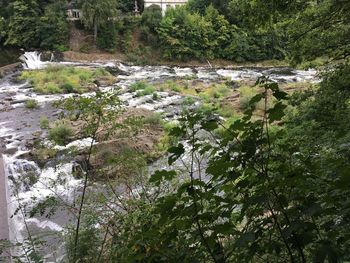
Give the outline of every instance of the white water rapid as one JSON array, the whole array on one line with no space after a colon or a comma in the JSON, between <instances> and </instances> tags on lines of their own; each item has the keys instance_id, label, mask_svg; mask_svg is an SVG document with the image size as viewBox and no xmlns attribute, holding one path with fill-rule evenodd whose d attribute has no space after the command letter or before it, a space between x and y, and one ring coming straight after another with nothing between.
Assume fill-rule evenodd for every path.
<instances>
[{"instance_id":1,"label":"white water rapid","mask_svg":"<svg viewBox=\"0 0 350 263\"><path fill-rule=\"evenodd\" d=\"M69 212L70 207L52 212L51 216L47 218L40 213L40 206L43 201L73 204L81 185L81 181L72 176L73 163L70 159L57 166L49 162L42 167L31 159L30 151L33 146L34 139L44 141L47 136L39 126L40 118L47 115L51 121L55 119L61 112L52 106L51 102L73 96L72 94L52 95L37 94L29 82L19 82L17 76L19 71L0 79L0 154L3 153L4 158L10 196L8 203L10 218L11 241L14 243L26 241L31 237L35 237L44 233L51 233L52 237L45 240L48 247L39 253L45 257L45 262L55 262L62 253L62 231L72 217ZM97 87L103 92L113 89L118 90L120 99L126 108L140 108L162 113L166 120L176 120L181 111L183 96L172 91L157 91L155 100L152 95L140 96L130 89L131 85L139 81L146 81L152 83L163 83L169 80L182 79L197 81L205 84L228 80L237 81L247 80L254 81L259 77L264 75L268 76L274 81L282 83L305 82L318 82L317 72L313 70L302 71L286 68L261 69L257 68L222 68L151 66L136 66L113 62L106 62L86 63L41 61L41 53L35 52L27 52L21 57L24 70L39 70L51 65L56 65L93 68L104 67L117 77L117 82L108 87ZM87 138L70 143L67 147L55 147L59 151L64 151L71 147L83 148L91 144L91 139ZM21 256L22 262L29 262L24 255L28 247L28 242L13 251L13 254ZM24 107L24 102L29 99L36 99L41 107L35 110L29 110ZM39 213L34 216L30 212L34 207ZM90 96L94 93L89 93L82 96ZM56 201L51 200L50 197L56 197ZM198 102L192 104L196 106Z\"/></svg>"},{"instance_id":2,"label":"white water rapid","mask_svg":"<svg viewBox=\"0 0 350 263\"><path fill-rule=\"evenodd\" d=\"M43 62L41 59L42 54L36 51L32 51L34 52L25 52L20 58L23 62L23 64L22 64L24 68L25 69L29 70L40 69L44 68L47 63Z\"/></svg>"}]
</instances>

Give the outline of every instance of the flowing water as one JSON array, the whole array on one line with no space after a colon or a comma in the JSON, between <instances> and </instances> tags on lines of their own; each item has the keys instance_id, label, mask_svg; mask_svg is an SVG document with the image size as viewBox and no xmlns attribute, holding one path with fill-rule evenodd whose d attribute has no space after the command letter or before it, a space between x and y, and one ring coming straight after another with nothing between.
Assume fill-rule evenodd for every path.
<instances>
[{"instance_id":1,"label":"flowing water","mask_svg":"<svg viewBox=\"0 0 350 263\"><path fill-rule=\"evenodd\" d=\"M47 249L39 252L46 256L46 262L50 262L61 255L63 250L60 233L72 217L69 213L69 206L64 210L53 212L51 217L37 216L31 217L27 214L41 202L54 196L68 204L73 204L81 186L81 181L72 176L73 163L68 161L58 166L48 165L43 168L26 158L27 154L32 146L30 142L39 135L40 128L38 123L41 116L49 116L50 121L55 119L60 112L51 106L51 102L73 96L69 94L61 95L41 95L34 92L30 83L16 83L17 71L0 80L0 151L4 152L5 165L9 183L9 188L11 195L9 202L11 242L22 242L32 238L28 233L51 233L51 237L47 241ZM157 92L159 99L154 102L152 95L141 97L136 96L136 92L129 91L129 86L138 81L148 81L154 83L160 83L168 80L186 77L208 83L217 81L226 78L234 81L247 80L254 81L261 76L265 75L274 81L287 83L294 82L319 82L316 70L303 71L284 68L261 69L255 68L220 68L222 69L201 67L193 68L186 68L162 66L135 66L118 63L92 63L56 62L42 62L40 52L26 52L21 58L23 62L23 70L37 70L52 65L68 65L76 67L87 67L91 68L104 67L114 71L118 80L115 84L109 87L100 87L101 91L107 91L111 89L118 89L120 99L125 107L138 108L164 113L165 118L176 119L181 109L182 95L166 92ZM40 109L32 111L25 108L23 103L30 98L39 101ZM85 147L91 143L91 139L87 138L83 140L74 142L67 146ZM26 245L12 252L19 255L25 254ZM89 96L94 93L88 93L83 96ZM57 150L65 150L64 146ZM27 258L23 257L24 263Z\"/></svg>"}]
</instances>

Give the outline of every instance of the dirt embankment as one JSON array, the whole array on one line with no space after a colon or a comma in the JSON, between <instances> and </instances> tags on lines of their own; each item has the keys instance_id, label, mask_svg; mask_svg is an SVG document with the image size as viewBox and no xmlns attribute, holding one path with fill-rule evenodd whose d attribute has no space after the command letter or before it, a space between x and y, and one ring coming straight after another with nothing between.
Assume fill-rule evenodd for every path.
<instances>
[{"instance_id":1,"label":"dirt embankment","mask_svg":"<svg viewBox=\"0 0 350 263\"><path fill-rule=\"evenodd\" d=\"M18 62L16 63L15 63L1 67L0 68L0 78L5 75L15 71L16 70L22 65L20 64L22 63Z\"/></svg>"},{"instance_id":2,"label":"dirt embankment","mask_svg":"<svg viewBox=\"0 0 350 263\"><path fill-rule=\"evenodd\" d=\"M88 62L86 63L95 62L103 62L116 61L121 62L125 60L125 56L122 54L118 53L114 54L101 52L88 53L84 53L76 51L67 51L63 53L63 60L65 61L78 62Z\"/></svg>"},{"instance_id":3,"label":"dirt embankment","mask_svg":"<svg viewBox=\"0 0 350 263\"><path fill-rule=\"evenodd\" d=\"M218 59L207 61L191 60L187 61L173 60L165 60L159 57L155 57L146 62L149 65L164 65L168 66L191 67L251 67L264 68L275 67L288 66L287 62L274 60L268 61L264 61L253 63L254 62L237 63L232 61L226 60ZM115 61L119 62L132 63L132 62L128 60L126 55L120 52L110 53L104 52L97 50L87 53L83 53L79 51L69 51L63 52L63 57L64 61L79 62L106 62Z\"/></svg>"}]
</instances>

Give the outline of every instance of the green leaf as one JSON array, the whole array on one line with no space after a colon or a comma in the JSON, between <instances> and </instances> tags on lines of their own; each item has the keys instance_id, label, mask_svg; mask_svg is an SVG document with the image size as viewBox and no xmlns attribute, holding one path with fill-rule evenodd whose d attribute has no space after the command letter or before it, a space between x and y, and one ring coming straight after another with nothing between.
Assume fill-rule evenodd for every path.
<instances>
[{"instance_id":1,"label":"green leaf","mask_svg":"<svg viewBox=\"0 0 350 263\"><path fill-rule=\"evenodd\" d=\"M237 120L232 124L231 123L230 130L236 131L235 130L241 131L244 130L245 124L245 122L239 119Z\"/></svg>"},{"instance_id":2,"label":"green leaf","mask_svg":"<svg viewBox=\"0 0 350 263\"><path fill-rule=\"evenodd\" d=\"M173 179L176 175L176 173L177 172L173 171L159 170L161 171L156 171L151 177L149 181L152 183L154 183L158 186L159 186L161 181L164 180L169 181Z\"/></svg>"},{"instance_id":3,"label":"green leaf","mask_svg":"<svg viewBox=\"0 0 350 263\"><path fill-rule=\"evenodd\" d=\"M273 92L273 96L278 100L283 100L287 98L288 97L288 93L287 93L283 91L280 91L279 89Z\"/></svg>"},{"instance_id":4,"label":"green leaf","mask_svg":"<svg viewBox=\"0 0 350 263\"><path fill-rule=\"evenodd\" d=\"M184 154L185 150L183 144L179 143L177 147L172 147L168 149L168 153L170 153L171 154L168 159L168 164L171 165L183 154Z\"/></svg>"},{"instance_id":5,"label":"green leaf","mask_svg":"<svg viewBox=\"0 0 350 263\"><path fill-rule=\"evenodd\" d=\"M272 123L272 122L281 120L284 115L284 110L287 106L281 102L278 102L274 107L268 110L269 118L269 122Z\"/></svg>"},{"instance_id":6,"label":"green leaf","mask_svg":"<svg viewBox=\"0 0 350 263\"><path fill-rule=\"evenodd\" d=\"M316 250L313 260L314 263L321 263L325 262L326 258L328 258L328 261L331 263L335 263L339 262L338 256L336 252L329 242L327 243L322 245Z\"/></svg>"},{"instance_id":7,"label":"green leaf","mask_svg":"<svg viewBox=\"0 0 350 263\"><path fill-rule=\"evenodd\" d=\"M238 240L236 242L236 246L240 247L244 247L248 245L249 243L254 241L255 239L255 233L253 232L248 232L243 234L238 238Z\"/></svg>"},{"instance_id":8,"label":"green leaf","mask_svg":"<svg viewBox=\"0 0 350 263\"><path fill-rule=\"evenodd\" d=\"M260 94L260 93L256 95L250 99L249 103L250 105L254 105L259 102L263 99L263 94Z\"/></svg>"},{"instance_id":9,"label":"green leaf","mask_svg":"<svg viewBox=\"0 0 350 263\"><path fill-rule=\"evenodd\" d=\"M216 121L214 120L209 120L211 121L207 121L203 123L202 122L202 127L203 129L208 131L212 131L218 128L218 125Z\"/></svg>"},{"instance_id":10,"label":"green leaf","mask_svg":"<svg viewBox=\"0 0 350 263\"><path fill-rule=\"evenodd\" d=\"M175 127L171 129L169 133L169 136L180 137L185 133L184 129L183 129L179 127Z\"/></svg>"}]
</instances>

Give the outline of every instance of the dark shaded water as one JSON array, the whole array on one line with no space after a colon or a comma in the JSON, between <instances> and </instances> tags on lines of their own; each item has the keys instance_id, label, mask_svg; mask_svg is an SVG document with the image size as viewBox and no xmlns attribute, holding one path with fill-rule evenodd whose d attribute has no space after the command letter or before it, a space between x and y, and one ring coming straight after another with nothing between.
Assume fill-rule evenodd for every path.
<instances>
[{"instance_id":1,"label":"dark shaded water","mask_svg":"<svg viewBox=\"0 0 350 263\"><path fill-rule=\"evenodd\" d=\"M21 53L20 50L19 50L12 48L4 48L0 47L0 67L1 67L14 63L19 62L19 57Z\"/></svg>"}]
</instances>

